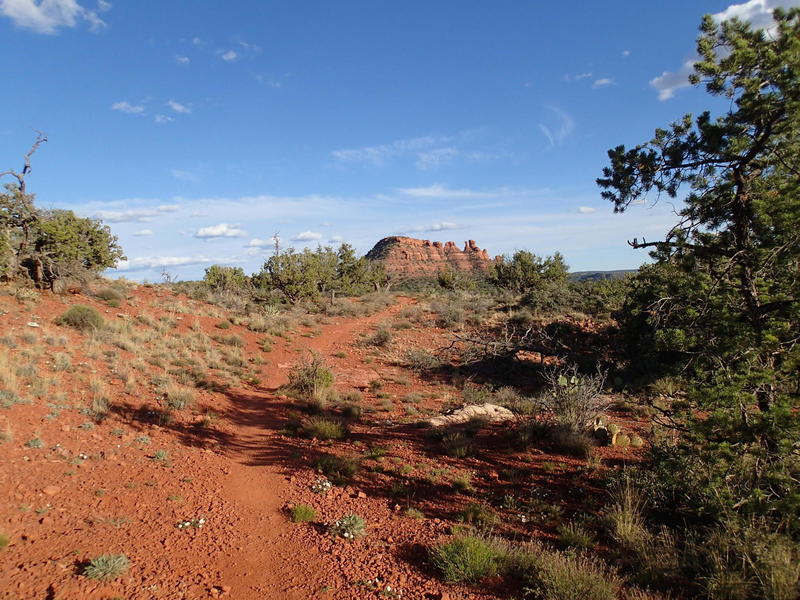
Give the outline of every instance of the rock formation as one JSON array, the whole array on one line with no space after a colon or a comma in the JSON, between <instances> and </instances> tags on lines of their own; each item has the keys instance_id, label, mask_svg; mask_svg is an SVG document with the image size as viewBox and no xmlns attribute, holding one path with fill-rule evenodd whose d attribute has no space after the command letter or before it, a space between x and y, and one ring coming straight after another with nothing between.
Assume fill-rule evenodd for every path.
<instances>
[{"instance_id":1,"label":"rock formation","mask_svg":"<svg viewBox=\"0 0 800 600\"><path fill-rule=\"evenodd\" d=\"M441 270L449 268L470 273L481 273L486 271L491 263L488 253L477 246L473 240L466 241L463 250L459 249L452 240L445 243L399 236L382 238L366 255L367 259L381 261L389 274L405 278L434 276Z\"/></svg>"}]
</instances>

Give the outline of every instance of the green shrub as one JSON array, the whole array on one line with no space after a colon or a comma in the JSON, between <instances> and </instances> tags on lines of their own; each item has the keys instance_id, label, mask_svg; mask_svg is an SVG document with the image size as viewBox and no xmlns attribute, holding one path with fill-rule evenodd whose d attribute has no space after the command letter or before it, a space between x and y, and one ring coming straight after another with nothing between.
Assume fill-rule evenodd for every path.
<instances>
[{"instance_id":1,"label":"green shrub","mask_svg":"<svg viewBox=\"0 0 800 600\"><path fill-rule=\"evenodd\" d=\"M350 513L344 516L330 524L328 529L331 534L337 537L341 537L350 540L363 536L366 532L366 523L364 519L358 515Z\"/></svg>"},{"instance_id":2,"label":"green shrub","mask_svg":"<svg viewBox=\"0 0 800 600\"><path fill-rule=\"evenodd\" d=\"M579 550L585 550L589 548L593 545L593 538L591 533L581 525L577 523L561 523L557 528L559 546L565 549L572 548Z\"/></svg>"},{"instance_id":3,"label":"green shrub","mask_svg":"<svg viewBox=\"0 0 800 600\"><path fill-rule=\"evenodd\" d=\"M40 438L36 437L31 439L26 442L25 446L29 448L36 448L36 449L44 447L44 443Z\"/></svg>"},{"instance_id":4,"label":"green shrub","mask_svg":"<svg viewBox=\"0 0 800 600\"><path fill-rule=\"evenodd\" d=\"M615 600L621 584L619 577L602 561L585 555L576 555L550 550L533 542L526 548L518 552L514 558L514 566L522 580L526 597L538 600Z\"/></svg>"},{"instance_id":5,"label":"green shrub","mask_svg":"<svg viewBox=\"0 0 800 600\"><path fill-rule=\"evenodd\" d=\"M164 391L167 407L172 410L182 410L192 405L195 398L194 392L190 389L173 384L169 384Z\"/></svg>"},{"instance_id":6,"label":"green shrub","mask_svg":"<svg viewBox=\"0 0 800 600\"><path fill-rule=\"evenodd\" d=\"M404 512L404 515L410 518L419 520L425 518L424 513L420 510L412 507L408 507Z\"/></svg>"},{"instance_id":7,"label":"green shrub","mask_svg":"<svg viewBox=\"0 0 800 600\"><path fill-rule=\"evenodd\" d=\"M346 485L360 469L360 464L356 459L347 457L341 457L330 454L324 454L316 461L315 466L317 469L327 476L330 481L337 485Z\"/></svg>"},{"instance_id":8,"label":"green shrub","mask_svg":"<svg viewBox=\"0 0 800 600\"><path fill-rule=\"evenodd\" d=\"M384 326L380 326L373 335L365 339L363 343L364 345L380 347L388 346L393 341L393 336L390 330Z\"/></svg>"},{"instance_id":9,"label":"green shrub","mask_svg":"<svg viewBox=\"0 0 800 600\"><path fill-rule=\"evenodd\" d=\"M500 571L503 555L497 548L483 537L473 536L464 536L455 538L433 548L430 553L430 559L435 568L440 572L444 580L451 583L462 582L477 582L489 576L496 575Z\"/></svg>"},{"instance_id":10,"label":"green shrub","mask_svg":"<svg viewBox=\"0 0 800 600\"><path fill-rule=\"evenodd\" d=\"M110 287L106 287L99 290L95 292L94 296L109 303L112 302L120 303L124 299L124 295L120 292Z\"/></svg>"},{"instance_id":11,"label":"green shrub","mask_svg":"<svg viewBox=\"0 0 800 600\"><path fill-rule=\"evenodd\" d=\"M405 352L404 359L404 364L408 367L423 372L436 370L442 367L443 361L436 355L424 349L409 349Z\"/></svg>"},{"instance_id":12,"label":"green shrub","mask_svg":"<svg viewBox=\"0 0 800 600\"><path fill-rule=\"evenodd\" d=\"M484 503L473 502L466 505L459 515L459 519L466 523L482 529L491 529L498 521L498 516Z\"/></svg>"},{"instance_id":13,"label":"green shrub","mask_svg":"<svg viewBox=\"0 0 800 600\"><path fill-rule=\"evenodd\" d=\"M290 515L292 522L299 523L312 522L316 517L316 512L314 508L304 504L298 504L290 508Z\"/></svg>"},{"instance_id":14,"label":"green shrub","mask_svg":"<svg viewBox=\"0 0 800 600\"><path fill-rule=\"evenodd\" d=\"M123 554L114 555L113 553L96 557L90 560L83 568L83 575L91 579L104 580L112 579L120 576L129 568L130 563L127 557Z\"/></svg>"},{"instance_id":15,"label":"green shrub","mask_svg":"<svg viewBox=\"0 0 800 600\"><path fill-rule=\"evenodd\" d=\"M343 439L347 434L347 430L343 424L335 420L323 417L311 417L302 425L302 432L305 437L317 439L323 441Z\"/></svg>"},{"instance_id":16,"label":"green shrub","mask_svg":"<svg viewBox=\"0 0 800 600\"><path fill-rule=\"evenodd\" d=\"M302 398L324 398L327 394L327 390L333 386L334 380L333 372L325 366L324 360L319 354L312 354L307 358L303 359L291 369L288 375L288 382L284 389L288 392Z\"/></svg>"},{"instance_id":17,"label":"green shrub","mask_svg":"<svg viewBox=\"0 0 800 600\"><path fill-rule=\"evenodd\" d=\"M55 320L55 324L59 325L72 327L81 331L88 331L100 329L104 327L105 323L103 318L95 308L83 305L74 305Z\"/></svg>"}]
</instances>

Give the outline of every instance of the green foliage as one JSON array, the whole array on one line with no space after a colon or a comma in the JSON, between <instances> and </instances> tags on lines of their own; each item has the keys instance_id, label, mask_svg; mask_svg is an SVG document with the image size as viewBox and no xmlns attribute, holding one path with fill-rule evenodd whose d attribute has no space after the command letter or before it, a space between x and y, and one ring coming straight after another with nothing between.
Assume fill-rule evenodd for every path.
<instances>
[{"instance_id":1,"label":"green foliage","mask_svg":"<svg viewBox=\"0 0 800 600\"><path fill-rule=\"evenodd\" d=\"M295 303L301 300L309 299L313 300L328 292L333 291L349 294L360 294L372 289L377 289L386 283L386 275L379 263L356 257L353 248L343 243L336 252L330 247L319 246L316 250L306 249L298 253L292 248L274 254L265 263L261 271L253 277L253 283L260 290L276 289L289 301Z\"/></svg>"},{"instance_id":2,"label":"green foliage","mask_svg":"<svg viewBox=\"0 0 800 600\"><path fill-rule=\"evenodd\" d=\"M328 532L337 537L341 537L350 540L360 537L366 534L366 522L363 518L356 514L351 513L344 516L330 524Z\"/></svg>"},{"instance_id":3,"label":"green foliage","mask_svg":"<svg viewBox=\"0 0 800 600\"><path fill-rule=\"evenodd\" d=\"M562 256L558 253L546 258L541 258L527 251L521 250L514 253L513 257L505 257L503 261L492 265L488 278L491 283L502 289L506 289L517 294L526 296L525 303L536 310L547 311L561 305L559 298L568 292L567 278L568 268Z\"/></svg>"},{"instance_id":4,"label":"green foliage","mask_svg":"<svg viewBox=\"0 0 800 600\"><path fill-rule=\"evenodd\" d=\"M500 571L503 557L502 552L486 538L475 536L464 536L455 538L433 548L430 553L430 559L435 568L440 572L444 580L451 583L464 582L475 583L487 577L495 575Z\"/></svg>"},{"instance_id":5,"label":"green foliage","mask_svg":"<svg viewBox=\"0 0 800 600\"><path fill-rule=\"evenodd\" d=\"M299 523L312 522L316 517L316 510L308 505L302 504L297 504L299 505L292 506L289 512L292 522Z\"/></svg>"},{"instance_id":6,"label":"green foliage","mask_svg":"<svg viewBox=\"0 0 800 600\"><path fill-rule=\"evenodd\" d=\"M346 485L359 470L360 466L359 462L355 459L346 457L341 457L331 454L324 454L316 461L315 465L317 469L327 476L330 481L337 485Z\"/></svg>"},{"instance_id":7,"label":"green foliage","mask_svg":"<svg viewBox=\"0 0 800 600\"><path fill-rule=\"evenodd\" d=\"M0 533L0 549L3 549L9 546L11 542L11 538L8 535Z\"/></svg>"},{"instance_id":8,"label":"green foliage","mask_svg":"<svg viewBox=\"0 0 800 600\"><path fill-rule=\"evenodd\" d=\"M333 386L334 380L333 372L325 366L324 358L317 354L311 354L292 367L288 375L288 383L283 389L301 398L324 400L325 393Z\"/></svg>"},{"instance_id":9,"label":"green foliage","mask_svg":"<svg viewBox=\"0 0 800 600\"><path fill-rule=\"evenodd\" d=\"M513 567L524 582L524 597L537 600L616 600L618 591L622 583L618 576L601 561L586 555L577 555L550 550L534 542L513 556Z\"/></svg>"},{"instance_id":10,"label":"green foliage","mask_svg":"<svg viewBox=\"0 0 800 600\"><path fill-rule=\"evenodd\" d=\"M660 241L633 245L652 248L655 263L647 266L633 279L631 293L620 315L634 366L653 375L680 371L689 379L685 397L671 403L668 417L687 431L677 446L655 449L654 468L663 477L652 493L660 505L682 512L690 521L721 522L739 518L764 517L773 527L800 535L800 495L797 491L798 460L795 441L800 437L800 415L796 409L800 387L800 280L797 276L800 247L796 223L800 222L800 105L800 9L775 10L776 31L768 35L739 20L717 23L710 15L703 19L693 82L702 83L711 95L724 97L729 110L715 120L708 111L694 118L689 114L666 129L657 129L653 140L627 151L623 145L608 152L611 162L598 182L617 211L622 211L651 191L673 197L685 194L679 223Z\"/></svg>"},{"instance_id":11,"label":"green foliage","mask_svg":"<svg viewBox=\"0 0 800 600\"><path fill-rule=\"evenodd\" d=\"M439 286L447 290L453 291L460 290L473 290L476 286L476 280L474 276L462 270L446 265L437 272L437 281Z\"/></svg>"},{"instance_id":12,"label":"green foliage","mask_svg":"<svg viewBox=\"0 0 800 600\"><path fill-rule=\"evenodd\" d=\"M117 262L124 258L122 248L118 245L116 236L112 235L109 227L94 219L77 217L71 210L52 210L41 213L37 225L37 236L33 244L34 250L33 260L42 262L45 279L51 282L63 277L79 275L83 271L96 272L116 266Z\"/></svg>"},{"instance_id":13,"label":"green foliage","mask_svg":"<svg viewBox=\"0 0 800 600\"><path fill-rule=\"evenodd\" d=\"M324 441L343 439L347 434L347 430L343 424L338 421L322 417L311 417L302 425L302 432L305 437L318 439Z\"/></svg>"},{"instance_id":14,"label":"green foliage","mask_svg":"<svg viewBox=\"0 0 800 600\"><path fill-rule=\"evenodd\" d=\"M578 523L572 522L559 524L557 528L559 546L565 549L572 548L579 550L585 550L590 548L593 544L593 538L591 533L585 527Z\"/></svg>"},{"instance_id":15,"label":"green foliage","mask_svg":"<svg viewBox=\"0 0 800 600\"><path fill-rule=\"evenodd\" d=\"M81 331L92 331L100 329L105 326L105 322L103 318L95 308L83 305L75 305L71 307L55 320L55 324L72 327Z\"/></svg>"},{"instance_id":16,"label":"green foliage","mask_svg":"<svg viewBox=\"0 0 800 600\"><path fill-rule=\"evenodd\" d=\"M92 579L103 580L107 580L116 578L123 574L130 566L130 562L124 554L106 554L90 559L83 569L83 575Z\"/></svg>"},{"instance_id":17,"label":"green foliage","mask_svg":"<svg viewBox=\"0 0 800 600\"><path fill-rule=\"evenodd\" d=\"M242 268L217 265L215 264L205 269L203 282L215 291L223 291L238 292L242 291L248 287L251 279L246 275Z\"/></svg>"}]
</instances>

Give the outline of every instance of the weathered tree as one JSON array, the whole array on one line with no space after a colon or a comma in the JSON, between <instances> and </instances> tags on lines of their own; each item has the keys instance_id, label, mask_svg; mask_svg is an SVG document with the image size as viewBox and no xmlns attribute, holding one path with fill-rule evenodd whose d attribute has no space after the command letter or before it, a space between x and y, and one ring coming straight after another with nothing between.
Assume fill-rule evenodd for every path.
<instances>
[{"instance_id":1,"label":"weathered tree","mask_svg":"<svg viewBox=\"0 0 800 600\"><path fill-rule=\"evenodd\" d=\"M634 248L651 248L654 264L643 267L620 319L639 342L633 354L635 361L649 355L650 367L667 363L691 380L686 403L675 405L672 417L686 429L686 460L679 460L682 479L670 501L675 506L684 506L676 498L692 496L690 512L716 518L734 512L765 516L790 529L799 529L783 519L800 513L797 435L800 430L797 411L800 326L800 40L800 9L774 11L775 28L768 32L736 19L719 23L710 16L704 17L697 48L700 56L690 80L726 101L727 111L714 119L709 110L694 118L689 114L666 129L657 129L652 140L628 150L622 145L609 151L610 164L597 181L618 213L651 194L683 199L678 222L660 241L629 241Z\"/></svg>"},{"instance_id":2,"label":"weathered tree","mask_svg":"<svg viewBox=\"0 0 800 600\"><path fill-rule=\"evenodd\" d=\"M94 273L115 266L118 260L124 258L122 250L110 229L97 220L77 217L72 211L64 210L40 211L34 204L35 195L27 193L26 178L32 172L31 158L48 137L38 131L36 140L25 156L22 171L10 170L0 173L0 177L11 177L17 182L5 185L6 193L0 195L0 276L4 279L30 278L39 287L52 287L57 280L67 277Z\"/></svg>"}]
</instances>

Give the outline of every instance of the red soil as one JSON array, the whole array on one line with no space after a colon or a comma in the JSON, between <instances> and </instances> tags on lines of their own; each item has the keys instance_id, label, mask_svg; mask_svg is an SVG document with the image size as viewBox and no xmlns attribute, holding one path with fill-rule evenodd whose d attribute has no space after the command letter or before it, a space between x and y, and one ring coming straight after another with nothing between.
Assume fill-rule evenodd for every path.
<instances>
[{"instance_id":1,"label":"red soil","mask_svg":"<svg viewBox=\"0 0 800 600\"><path fill-rule=\"evenodd\" d=\"M311 348L326 357L343 392L359 379L382 378L385 392L396 398L413 391L428 393L418 407L438 410L457 391L441 382L425 381L356 344L360 337L416 301L406 298L369 318L328 318L316 337L301 337L311 329L301 326L291 341L276 337L271 353L263 353L256 343L265 336L236 325L224 333L244 337L246 356L262 356L268 363L254 366L262 382L218 391L199 391L193 408L176 412L176 420L160 425L155 414L161 402L148 378L166 370L149 366L135 384L123 385L111 367L115 355L118 369L138 358L123 349L100 343L101 356L86 351L86 335L51 323L72 303L95 305L108 320L129 319L144 311L159 317L177 300L190 308L190 314L170 313L179 322L169 335L191 333L190 325L214 335L219 319L203 315L211 306L177 297L163 289L139 287L134 291L135 303L111 309L91 298L44 296L30 309L5 296L0 298L0 336L17 348L5 348L13 368L33 363L36 378L57 377L58 384L31 402L0 409L0 430L14 435L0 447L0 530L12 543L0 552L0 597L18 599L193 599L227 597L239 600L328 598L349 599L376 597L389 586L404 598L495 598L503 591L445 585L431 571L426 559L427 547L446 536L455 522L454 513L471 500L493 501L537 484L567 513L596 510L600 493L597 482L583 467L586 461L538 451L518 454L497 443L505 426L493 426L480 433L478 457L459 459L443 456L421 430L406 423L400 403L351 423L351 434L345 442L321 442L288 435L284 430L294 403L276 392L303 351ZM350 486L332 489L328 495L314 494L309 487L319 477L312 465L322 451L355 457L374 447L386 448L386 456L364 461L365 467ZM80 574L89 557L124 552L132 563L124 576L99 583ZM90 384L100 380L109 388L115 410L95 428L77 409L87 404ZM369 534L350 543L331 537L323 525L351 511L364 517ZM445 345L446 333L427 325L396 333L395 347ZM288 521L285 508L292 503L310 504L318 513L314 524L295 524ZM514 522L514 512L499 509L506 528L535 535L552 535L552 523L534 527ZM453 475L472 471L473 493L455 491L448 481ZM70 352L73 372L54 372L54 355L58 352ZM630 458L632 450L601 448L601 456L610 461ZM203 528L176 528L178 522L205 517ZM424 511L426 519L413 519L403 514L408 505ZM44 345L47 336L67 337L65 347ZM211 425L198 427L199 418L210 411L217 416ZM382 404L373 393L365 392L364 406ZM392 495L391 484L404 483L407 491ZM158 450L169 452L167 461L152 460ZM44 441L40 449L25 445L33 437ZM21 395L34 395L23 383Z\"/></svg>"}]
</instances>

